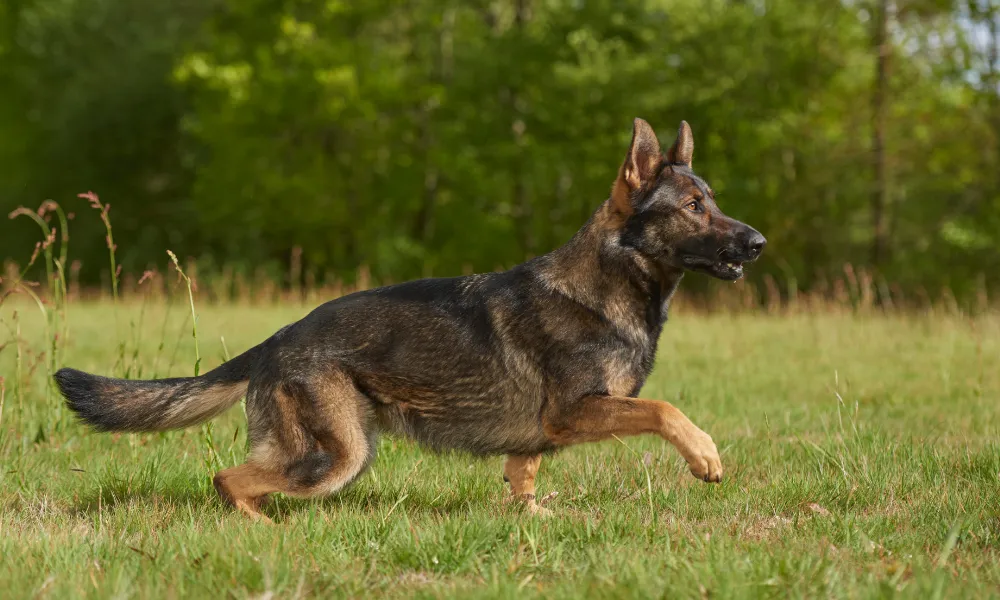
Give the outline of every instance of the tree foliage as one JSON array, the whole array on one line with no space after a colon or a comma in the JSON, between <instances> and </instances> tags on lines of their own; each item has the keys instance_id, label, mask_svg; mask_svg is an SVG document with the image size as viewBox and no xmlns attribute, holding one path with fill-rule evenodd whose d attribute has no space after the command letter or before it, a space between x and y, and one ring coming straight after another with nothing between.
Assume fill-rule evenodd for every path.
<instances>
[{"instance_id":1,"label":"tree foliage","mask_svg":"<svg viewBox=\"0 0 1000 600\"><path fill-rule=\"evenodd\" d=\"M668 144L681 118L693 124L696 142L695 167L714 185L723 210L754 225L770 239L769 251L757 273L781 273L805 284L848 263L871 266L900 285L970 289L1000 268L1000 76L998 72L999 0L898 0L889 3L884 144L887 246L883 260L873 266L873 93L876 88L875 1L727 0L413 0L181 0L165 4L136 0L7 0L0 13L0 129L0 198L12 208L93 189L114 205L116 234L127 270L162 261L164 246L202 259L205 268L286 263L293 247L302 247L304 265L319 278L348 276L365 263L379 279L399 279L507 266L563 243L606 196L630 136L631 118L642 115ZM97 278L102 250L98 223L79 217L73 240L87 276ZM29 235L8 224L0 244L3 255L18 257Z\"/></svg>"}]
</instances>

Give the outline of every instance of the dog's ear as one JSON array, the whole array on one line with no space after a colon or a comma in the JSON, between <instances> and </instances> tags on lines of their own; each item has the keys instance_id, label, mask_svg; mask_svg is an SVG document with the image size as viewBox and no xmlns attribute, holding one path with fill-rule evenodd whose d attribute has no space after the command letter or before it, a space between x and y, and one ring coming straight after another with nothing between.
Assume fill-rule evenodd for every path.
<instances>
[{"instance_id":1,"label":"dog's ear","mask_svg":"<svg viewBox=\"0 0 1000 600\"><path fill-rule=\"evenodd\" d=\"M677 138L674 144L668 150L666 155L668 161L672 164L681 164L690 168L692 163L693 148L694 144L692 131L689 125L686 121L682 121L679 128Z\"/></svg>"},{"instance_id":2,"label":"dog's ear","mask_svg":"<svg viewBox=\"0 0 1000 600\"><path fill-rule=\"evenodd\" d=\"M622 165L612 191L612 205L616 212L625 215L631 214L634 210L631 199L634 192L656 178L658 168L662 160L661 149L655 133L649 124L641 118L636 118L634 122L632 139L628 152Z\"/></svg>"}]
</instances>

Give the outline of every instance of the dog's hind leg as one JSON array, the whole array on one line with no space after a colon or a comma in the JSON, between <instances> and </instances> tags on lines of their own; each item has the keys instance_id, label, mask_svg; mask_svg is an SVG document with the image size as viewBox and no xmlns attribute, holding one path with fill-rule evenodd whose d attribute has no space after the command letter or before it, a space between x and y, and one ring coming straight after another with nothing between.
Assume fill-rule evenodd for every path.
<instances>
[{"instance_id":1,"label":"dog's hind leg","mask_svg":"<svg viewBox=\"0 0 1000 600\"><path fill-rule=\"evenodd\" d=\"M262 518L259 507L267 494L278 492L295 497L311 497L333 493L351 481L365 468L374 452L374 419L369 400L363 396L346 374L335 371L321 375L300 376L272 385L262 385L251 391L247 402L251 449L247 464L220 472L214 479L215 486L224 500L251 517Z\"/></svg>"},{"instance_id":2,"label":"dog's hind leg","mask_svg":"<svg viewBox=\"0 0 1000 600\"><path fill-rule=\"evenodd\" d=\"M270 519L263 515L260 511L261 504L268 494L280 491L287 485L287 481L277 473L263 468L252 463L246 464L223 470L216 474L213 480L214 487L225 502L236 508L245 515L255 519L270 523Z\"/></svg>"},{"instance_id":3,"label":"dog's hind leg","mask_svg":"<svg viewBox=\"0 0 1000 600\"><path fill-rule=\"evenodd\" d=\"M538 505L536 501L535 486L535 480L542 456L538 455L509 455L504 466L504 479L510 483L514 499L522 501L529 513L541 516L551 516L551 511Z\"/></svg>"}]
</instances>

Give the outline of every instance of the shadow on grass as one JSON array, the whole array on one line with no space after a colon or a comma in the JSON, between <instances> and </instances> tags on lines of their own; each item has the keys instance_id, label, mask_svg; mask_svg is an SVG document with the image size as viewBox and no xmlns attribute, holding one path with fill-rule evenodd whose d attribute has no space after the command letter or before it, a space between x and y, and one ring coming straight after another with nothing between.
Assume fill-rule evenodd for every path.
<instances>
[{"instance_id":1,"label":"shadow on grass","mask_svg":"<svg viewBox=\"0 0 1000 600\"><path fill-rule=\"evenodd\" d=\"M86 493L78 500L73 508L74 514L92 516L101 512L123 506L167 506L178 509L192 506L197 507L209 506L222 507L222 503L210 486L206 488L200 480L193 478L174 479L164 483L153 483L122 481L101 482L95 487L91 483Z\"/></svg>"},{"instance_id":2,"label":"shadow on grass","mask_svg":"<svg viewBox=\"0 0 1000 600\"><path fill-rule=\"evenodd\" d=\"M326 497L310 499L291 498L280 494L271 495L261 511L274 521L279 523L316 509L329 514L344 512L360 512L382 517L389 514L405 501L406 513L412 517L438 517L475 512L480 514L507 511L506 504L501 507L502 495L486 497L478 493L463 495L457 491L443 494L393 488L375 490L362 484L351 486ZM131 505L140 509L169 506L174 509L187 509L192 506L197 511L237 512L223 502L212 487L209 479L198 476L174 477L160 481L145 476L140 472L131 476L123 475L106 476L95 484L87 484L88 489L75 504L71 511L77 515L95 516L100 512Z\"/></svg>"},{"instance_id":3,"label":"shadow on grass","mask_svg":"<svg viewBox=\"0 0 1000 600\"><path fill-rule=\"evenodd\" d=\"M393 488L380 490L364 489L363 484L345 489L326 497L311 499L300 499L277 495L271 498L262 511L277 523L298 515L306 513L313 509L330 514L345 512L360 512L381 518L396 510L405 503L406 514L410 517L445 517L469 513L486 514L501 512L502 494L485 498L479 494L462 495L458 492L431 494L413 490L407 491L402 488Z\"/></svg>"}]
</instances>

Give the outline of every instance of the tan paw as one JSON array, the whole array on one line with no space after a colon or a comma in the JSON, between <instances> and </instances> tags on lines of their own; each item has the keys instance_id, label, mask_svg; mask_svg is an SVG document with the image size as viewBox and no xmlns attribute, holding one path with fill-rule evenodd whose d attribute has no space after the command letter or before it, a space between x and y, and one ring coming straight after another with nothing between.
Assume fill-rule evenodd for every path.
<instances>
[{"instance_id":1,"label":"tan paw","mask_svg":"<svg viewBox=\"0 0 1000 600\"><path fill-rule=\"evenodd\" d=\"M524 512L532 516L543 518L549 517L553 515L552 510L541 506L557 496L558 492L552 492L537 502L534 494L523 494L519 496L512 495L504 502L517 502L522 505Z\"/></svg>"},{"instance_id":2,"label":"tan paw","mask_svg":"<svg viewBox=\"0 0 1000 600\"><path fill-rule=\"evenodd\" d=\"M721 482L723 474L721 459L714 441L707 433L692 425L677 445L680 452L688 463L691 473L697 478L707 482Z\"/></svg>"},{"instance_id":3,"label":"tan paw","mask_svg":"<svg viewBox=\"0 0 1000 600\"><path fill-rule=\"evenodd\" d=\"M271 525L273 525L273 521L268 517L259 511L259 502L238 500L234 502L234 506L242 513L253 521Z\"/></svg>"}]
</instances>

